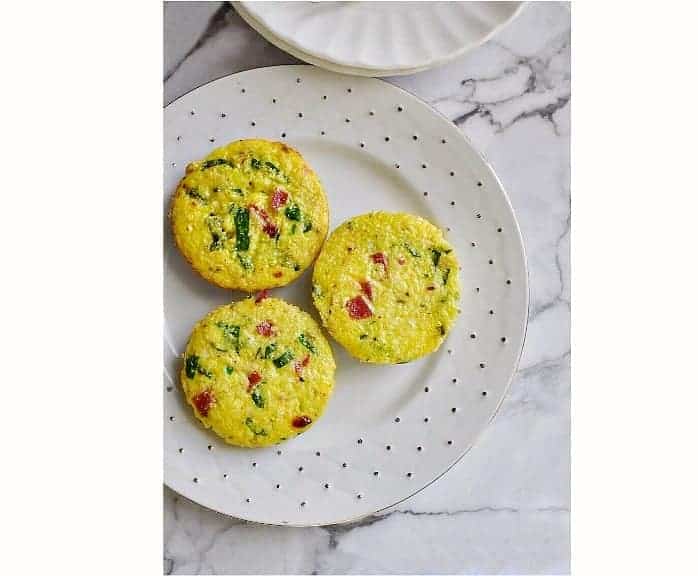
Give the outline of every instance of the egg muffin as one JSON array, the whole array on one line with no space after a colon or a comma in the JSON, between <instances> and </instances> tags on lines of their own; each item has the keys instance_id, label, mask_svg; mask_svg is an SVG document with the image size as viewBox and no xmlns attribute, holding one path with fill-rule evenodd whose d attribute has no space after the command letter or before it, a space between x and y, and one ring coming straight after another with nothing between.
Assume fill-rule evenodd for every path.
<instances>
[{"instance_id":1,"label":"egg muffin","mask_svg":"<svg viewBox=\"0 0 698 576\"><path fill-rule=\"evenodd\" d=\"M250 292L285 285L297 278L314 260L326 236L328 228L328 204L323 188L317 176L297 151L283 143L264 140L239 140L214 150L205 159L190 163L174 194L170 211L171 224L177 246L196 271L206 279L223 288L238 289Z\"/></svg>"},{"instance_id":2,"label":"egg muffin","mask_svg":"<svg viewBox=\"0 0 698 576\"><path fill-rule=\"evenodd\" d=\"M331 235L318 257L313 274L313 299L325 326L336 340L361 361L377 363L403 363L419 358L436 350L449 332L459 312L459 265L454 250L437 227L417 216L401 213L374 212L353 218L340 225Z\"/></svg>"},{"instance_id":3,"label":"egg muffin","mask_svg":"<svg viewBox=\"0 0 698 576\"><path fill-rule=\"evenodd\" d=\"M264 291L254 297L216 308L196 324L187 345L180 377L185 397L199 420L230 444L246 447L257 447L275 444L304 432L320 417L332 392L334 384L335 364L331 349L317 324L307 313L280 299L266 297Z\"/></svg>"}]
</instances>

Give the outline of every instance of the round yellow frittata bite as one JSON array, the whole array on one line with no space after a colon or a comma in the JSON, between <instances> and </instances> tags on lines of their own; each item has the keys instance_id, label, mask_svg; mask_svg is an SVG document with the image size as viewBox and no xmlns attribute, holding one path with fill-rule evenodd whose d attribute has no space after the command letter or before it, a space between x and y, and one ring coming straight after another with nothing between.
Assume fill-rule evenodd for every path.
<instances>
[{"instance_id":1,"label":"round yellow frittata bite","mask_svg":"<svg viewBox=\"0 0 698 576\"><path fill-rule=\"evenodd\" d=\"M297 278L314 260L327 234L329 213L327 199L318 177L297 151L283 143L258 139L236 141L214 150L205 159L187 164L185 175L180 182L173 197L170 214L175 241L184 256L201 276L222 288L238 289L250 292L285 285Z\"/></svg>"},{"instance_id":2,"label":"round yellow frittata bite","mask_svg":"<svg viewBox=\"0 0 698 576\"><path fill-rule=\"evenodd\" d=\"M334 384L335 364L331 349L316 322L304 311L280 299L269 298L264 290L255 297L216 308L196 324L187 345L180 377L185 397L199 420L230 444L246 447L257 447L275 444L304 432L320 417L332 392Z\"/></svg>"},{"instance_id":3,"label":"round yellow frittata bite","mask_svg":"<svg viewBox=\"0 0 698 576\"><path fill-rule=\"evenodd\" d=\"M374 212L353 218L343 223L330 235L317 260L313 275L313 299L325 326L336 340L361 361L377 363L404 363L421 357L437 349L453 325L459 310L459 265L454 250L437 227L420 217L403 213Z\"/></svg>"}]
</instances>

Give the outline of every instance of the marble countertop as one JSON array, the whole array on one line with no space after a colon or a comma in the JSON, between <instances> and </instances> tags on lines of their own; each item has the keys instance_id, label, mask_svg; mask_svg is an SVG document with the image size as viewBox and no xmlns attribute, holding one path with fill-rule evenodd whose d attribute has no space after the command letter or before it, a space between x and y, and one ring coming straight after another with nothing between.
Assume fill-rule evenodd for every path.
<instances>
[{"instance_id":1,"label":"marble countertop","mask_svg":"<svg viewBox=\"0 0 698 576\"><path fill-rule=\"evenodd\" d=\"M529 264L531 303L527 337L520 368L500 411L469 454L439 481L392 509L350 525L309 528L283 528L251 524L209 511L168 490L164 490L164 569L166 573L344 574L503 573L536 574L569 573L570 437L570 304L569 259L570 223L569 149L570 74L570 7L568 3L529 3L518 18L485 45L439 69L388 80L413 92L450 118L492 164L510 196L524 235ZM195 87L219 76L263 66L298 62L267 42L241 20L229 3L167 2L165 8L164 98L167 103Z\"/></svg>"}]
</instances>

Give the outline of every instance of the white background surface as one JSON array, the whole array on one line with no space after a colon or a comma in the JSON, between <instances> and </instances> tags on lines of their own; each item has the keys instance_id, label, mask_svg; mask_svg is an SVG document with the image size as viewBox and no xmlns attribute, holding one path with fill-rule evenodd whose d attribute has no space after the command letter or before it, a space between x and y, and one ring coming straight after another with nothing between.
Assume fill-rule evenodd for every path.
<instances>
[{"instance_id":1,"label":"white background surface","mask_svg":"<svg viewBox=\"0 0 698 576\"><path fill-rule=\"evenodd\" d=\"M304 573L424 573L558 573L569 571L569 314L569 7L565 4L530 4L512 25L478 50L442 68L394 80L450 117L492 164L509 193L523 232L529 260L532 310L521 369L499 414L467 457L439 482L386 514L353 525L333 528L288 529L251 525L205 510L165 490L165 570L174 573ZM244 25L229 5L176 3L165 6L165 102L213 78L257 66L295 62Z\"/></svg>"},{"instance_id":2,"label":"white background surface","mask_svg":"<svg viewBox=\"0 0 698 576\"><path fill-rule=\"evenodd\" d=\"M6 214L0 234L5 247L21 242L22 250L5 250L5 267L23 280L4 283L3 339L9 408L1 419L3 458L13 466L3 475L5 541L3 567L8 574L30 572L88 574L160 573L162 486L161 397L162 317L162 167L162 72L161 3L131 3L105 8L102 4L68 3L42 5L14 3L11 8L12 23L0 38L7 55L4 72L21 89L4 91L4 151L13 170L5 170L4 182ZM573 568L579 574L671 574L688 572L694 564L697 469L694 455L696 434L695 327L698 317L695 260L697 202L689 185L694 181L696 117L692 112L698 83L689 46L695 35L695 7L683 3L680 10L657 10L653 4L634 5L630 27L627 4L577 2L572 15L575 32L574 68L574 305ZM27 234L27 219L10 216L27 212L27 176L62 174L79 157L80 179L30 188L42 204L30 217L39 234ZM463 529L456 568L472 572L484 552L469 545ZM139 186L124 186L122 178L105 178L105 159L133 171ZM49 155L26 154L48 133L61 136ZM53 338L37 357L37 326L50 327ZM224 523L217 525L231 548L236 529ZM671 90L657 91L655 79L671 81ZM200 538L202 549L215 548L212 537ZM126 353L130 372L115 369ZM252 529L239 539L252 545ZM187 533L194 539L198 524L192 522ZM74 369L78 342L80 369Z\"/></svg>"}]
</instances>

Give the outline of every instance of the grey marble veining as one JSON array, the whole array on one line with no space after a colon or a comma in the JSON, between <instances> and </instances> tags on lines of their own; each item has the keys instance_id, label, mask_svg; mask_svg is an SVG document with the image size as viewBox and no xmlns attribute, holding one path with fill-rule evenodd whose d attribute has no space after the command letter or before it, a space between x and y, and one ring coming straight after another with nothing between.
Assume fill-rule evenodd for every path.
<instances>
[{"instance_id":1,"label":"grey marble veining","mask_svg":"<svg viewBox=\"0 0 698 576\"><path fill-rule=\"evenodd\" d=\"M443 67L411 76L387 79L421 97L453 121L492 164L510 196L525 238L531 287L530 321L521 366L501 410L468 455L441 479L399 506L353 524L319 528L279 528L245 523L205 509L164 488L165 573L250 573L319 574L370 573L498 573L541 574L569 572L570 432L570 266L569 112L570 108L570 8L568 3L530 3L513 23L480 48ZM227 3L165 3L164 103L207 81L233 72L264 66L298 62L250 30Z\"/></svg>"}]
</instances>

